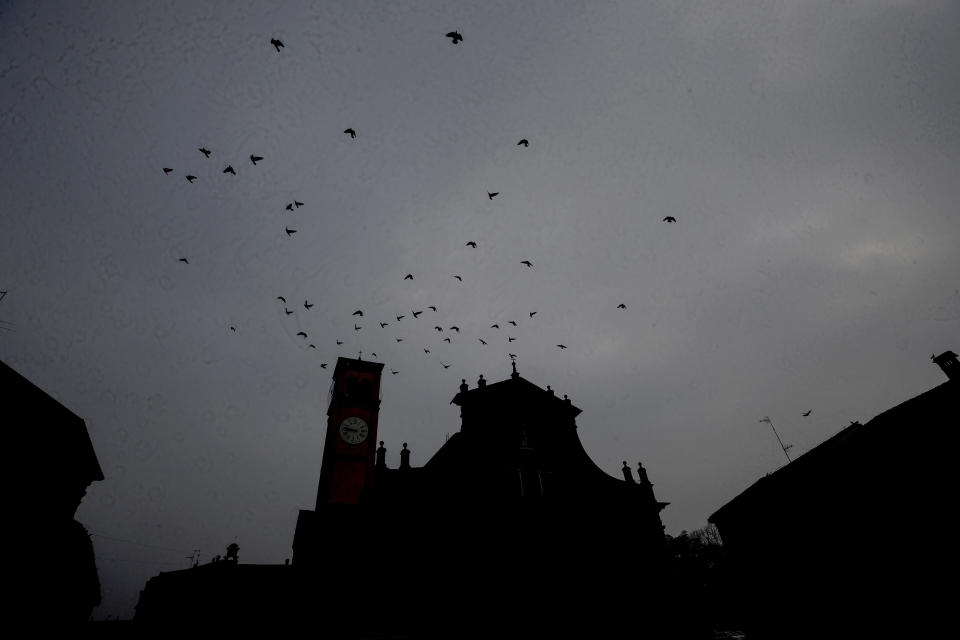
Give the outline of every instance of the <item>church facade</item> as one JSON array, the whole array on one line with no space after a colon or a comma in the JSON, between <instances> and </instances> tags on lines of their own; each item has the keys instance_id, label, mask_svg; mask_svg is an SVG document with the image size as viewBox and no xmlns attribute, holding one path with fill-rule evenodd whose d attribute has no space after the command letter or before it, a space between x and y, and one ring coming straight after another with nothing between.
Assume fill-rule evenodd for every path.
<instances>
[{"instance_id":1,"label":"church facade","mask_svg":"<svg viewBox=\"0 0 960 640\"><path fill-rule=\"evenodd\" d=\"M581 411L569 401L520 377L515 368L509 378L489 385L482 377L472 389L463 381L452 402L461 408L461 428L421 467L411 467L405 443L399 468L387 468L384 442L378 441L381 363L340 357L334 369L316 505L299 513L294 536L292 564L272 572L270 589L251 584L240 591L259 593L264 612L279 608L283 619L318 616L332 633L457 633L479 628L588 629L655 630L665 624L668 558L660 512L668 504L657 500L642 465L636 479L626 462L620 479L606 474L589 458L578 437L576 419ZM245 566L222 562L216 571L207 566L205 580L237 581Z\"/></svg>"}]
</instances>

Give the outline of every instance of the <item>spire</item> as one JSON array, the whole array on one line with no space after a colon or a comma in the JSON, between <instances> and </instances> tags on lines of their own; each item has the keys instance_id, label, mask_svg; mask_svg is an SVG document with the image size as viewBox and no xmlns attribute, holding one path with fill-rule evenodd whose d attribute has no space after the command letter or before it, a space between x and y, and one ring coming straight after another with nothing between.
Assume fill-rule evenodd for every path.
<instances>
[{"instance_id":1,"label":"spire","mask_svg":"<svg viewBox=\"0 0 960 640\"><path fill-rule=\"evenodd\" d=\"M516 364L515 360L511 362L512 369L511 378L515 379L519 377L519 375L517 371Z\"/></svg>"}]
</instances>

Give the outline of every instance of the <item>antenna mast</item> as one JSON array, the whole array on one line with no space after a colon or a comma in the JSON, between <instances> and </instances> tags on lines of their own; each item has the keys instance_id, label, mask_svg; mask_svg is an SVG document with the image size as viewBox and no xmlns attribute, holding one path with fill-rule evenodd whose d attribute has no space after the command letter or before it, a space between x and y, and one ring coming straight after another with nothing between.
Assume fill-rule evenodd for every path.
<instances>
[{"instance_id":1,"label":"antenna mast","mask_svg":"<svg viewBox=\"0 0 960 640\"><path fill-rule=\"evenodd\" d=\"M780 437L773 424L771 419L766 416L758 422L765 422L769 424L775 435L788 461L788 463L792 461L789 455L788 450L794 445L785 445Z\"/></svg>"}]
</instances>

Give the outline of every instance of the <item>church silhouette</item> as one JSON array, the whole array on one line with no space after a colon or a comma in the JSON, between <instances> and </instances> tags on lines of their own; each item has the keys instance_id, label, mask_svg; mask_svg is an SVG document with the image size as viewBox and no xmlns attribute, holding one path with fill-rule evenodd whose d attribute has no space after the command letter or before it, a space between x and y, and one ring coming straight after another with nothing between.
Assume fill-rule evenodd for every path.
<instances>
[{"instance_id":1,"label":"church silhouette","mask_svg":"<svg viewBox=\"0 0 960 640\"><path fill-rule=\"evenodd\" d=\"M382 363L340 357L334 370L315 509L300 511L294 536L292 564L268 566L239 564L235 549L230 559L153 577L142 592L135 619L146 624L217 623L226 609L237 613L232 623L290 624L309 621L335 636L376 637L386 634L463 635L515 632L623 631L643 635L679 626L670 612L669 561L660 513L668 503L658 501L642 464L637 479L625 461L622 480L606 474L589 458L578 437L576 419L581 411L569 401L520 377L514 363L510 378L488 385L482 375L473 389L463 381L452 402L461 408L461 426L422 467L410 466L410 452L404 442L399 468L389 468L378 428Z\"/></svg>"}]
</instances>

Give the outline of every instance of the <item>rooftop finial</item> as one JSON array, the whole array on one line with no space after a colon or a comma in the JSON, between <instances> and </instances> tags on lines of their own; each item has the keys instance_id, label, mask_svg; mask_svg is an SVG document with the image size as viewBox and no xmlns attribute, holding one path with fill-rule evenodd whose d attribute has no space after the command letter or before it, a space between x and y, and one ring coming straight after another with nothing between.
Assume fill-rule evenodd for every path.
<instances>
[{"instance_id":1,"label":"rooftop finial","mask_svg":"<svg viewBox=\"0 0 960 640\"><path fill-rule=\"evenodd\" d=\"M516 364L515 359L511 361L512 370L511 377L515 378L519 377L519 375L516 368Z\"/></svg>"},{"instance_id":2,"label":"rooftop finial","mask_svg":"<svg viewBox=\"0 0 960 640\"><path fill-rule=\"evenodd\" d=\"M549 384L548 386L547 384L547 392L552 396L554 396L554 392Z\"/></svg>"},{"instance_id":3,"label":"rooftop finial","mask_svg":"<svg viewBox=\"0 0 960 640\"><path fill-rule=\"evenodd\" d=\"M478 388L484 388L486 385L486 381L483 376L482 373L479 377L478 384Z\"/></svg>"},{"instance_id":4,"label":"rooftop finial","mask_svg":"<svg viewBox=\"0 0 960 640\"><path fill-rule=\"evenodd\" d=\"M461 383L459 389L461 393L465 392L468 390L468 386L464 379L461 379Z\"/></svg>"}]
</instances>

